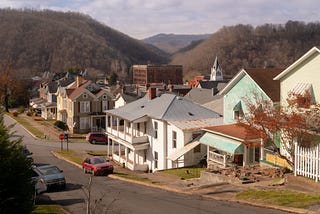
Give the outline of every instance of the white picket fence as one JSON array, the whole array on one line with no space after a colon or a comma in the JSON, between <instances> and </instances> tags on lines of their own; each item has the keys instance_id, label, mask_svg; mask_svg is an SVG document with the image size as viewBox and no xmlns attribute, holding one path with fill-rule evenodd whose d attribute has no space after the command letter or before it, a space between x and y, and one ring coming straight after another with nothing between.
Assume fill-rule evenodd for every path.
<instances>
[{"instance_id":1,"label":"white picket fence","mask_svg":"<svg viewBox=\"0 0 320 214\"><path fill-rule=\"evenodd\" d=\"M313 179L317 182L319 181L320 177L320 172L319 168L320 164L320 159L319 155L320 149L318 144L316 147L310 148L306 148L299 146L295 143L295 155L294 174L295 176L299 175Z\"/></svg>"}]
</instances>

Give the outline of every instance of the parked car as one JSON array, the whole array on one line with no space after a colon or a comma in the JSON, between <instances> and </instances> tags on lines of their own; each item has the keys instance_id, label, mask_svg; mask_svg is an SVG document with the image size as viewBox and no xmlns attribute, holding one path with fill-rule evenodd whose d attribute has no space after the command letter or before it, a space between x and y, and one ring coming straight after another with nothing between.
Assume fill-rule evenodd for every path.
<instances>
[{"instance_id":1,"label":"parked car","mask_svg":"<svg viewBox=\"0 0 320 214\"><path fill-rule=\"evenodd\" d=\"M105 133L97 132L91 132L86 135L86 139L89 143L93 144L96 144L98 142L106 144L107 142L108 137L107 136Z\"/></svg>"},{"instance_id":2,"label":"parked car","mask_svg":"<svg viewBox=\"0 0 320 214\"><path fill-rule=\"evenodd\" d=\"M46 191L47 191L47 186L44 179L43 178L43 177L40 172L36 170L33 167L32 178L32 183L34 184L35 192L35 196L36 196Z\"/></svg>"},{"instance_id":3,"label":"parked car","mask_svg":"<svg viewBox=\"0 0 320 214\"><path fill-rule=\"evenodd\" d=\"M59 169L57 166L51 165L50 164L48 165L34 166L33 169L40 174L40 177L45 181L48 190L51 189L56 188L65 189L66 185L66 182L65 177L63 173L63 170Z\"/></svg>"},{"instance_id":4,"label":"parked car","mask_svg":"<svg viewBox=\"0 0 320 214\"><path fill-rule=\"evenodd\" d=\"M31 160L33 163L33 156L32 158L33 153L29 151L30 150L26 148L28 147L24 147L22 148L22 152L27 158L27 159Z\"/></svg>"},{"instance_id":5,"label":"parked car","mask_svg":"<svg viewBox=\"0 0 320 214\"><path fill-rule=\"evenodd\" d=\"M112 174L114 169L113 165L111 164L109 160L104 157L100 156L93 156L85 159L82 163L82 167L84 172L87 173L89 172L95 175Z\"/></svg>"}]
</instances>

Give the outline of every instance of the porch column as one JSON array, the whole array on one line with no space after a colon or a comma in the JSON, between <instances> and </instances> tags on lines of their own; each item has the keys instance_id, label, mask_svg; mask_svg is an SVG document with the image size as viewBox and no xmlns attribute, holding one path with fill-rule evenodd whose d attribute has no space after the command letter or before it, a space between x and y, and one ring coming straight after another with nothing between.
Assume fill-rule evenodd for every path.
<instances>
[{"instance_id":1,"label":"porch column","mask_svg":"<svg viewBox=\"0 0 320 214\"><path fill-rule=\"evenodd\" d=\"M247 162L247 157L248 151L246 150L248 150L247 146L244 145L244 149L243 160L243 167L246 166Z\"/></svg>"},{"instance_id":2,"label":"porch column","mask_svg":"<svg viewBox=\"0 0 320 214\"><path fill-rule=\"evenodd\" d=\"M127 122L128 121L124 120L124 140L126 140L127 133L126 130L127 126Z\"/></svg>"},{"instance_id":3,"label":"porch column","mask_svg":"<svg viewBox=\"0 0 320 214\"><path fill-rule=\"evenodd\" d=\"M121 145L122 144L118 143L118 150L119 154L118 152L119 158L119 163L121 163Z\"/></svg>"},{"instance_id":4,"label":"porch column","mask_svg":"<svg viewBox=\"0 0 320 214\"><path fill-rule=\"evenodd\" d=\"M110 132L113 133L112 129L113 131L113 116L111 114L110 119L110 130L111 128Z\"/></svg>"},{"instance_id":5,"label":"porch column","mask_svg":"<svg viewBox=\"0 0 320 214\"><path fill-rule=\"evenodd\" d=\"M112 141L111 147L111 151L112 157L113 159L114 149L114 142Z\"/></svg>"},{"instance_id":6,"label":"porch column","mask_svg":"<svg viewBox=\"0 0 320 214\"><path fill-rule=\"evenodd\" d=\"M119 137L119 118L117 116L117 125L116 123L117 127L117 137Z\"/></svg>"},{"instance_id":7,"label":"porch column","mask_svg":"<svg viewBox=\"0 0 320 214\"><path fill-rule=\"evenodd\" d=\"M136 153L134 149L133 151L133 170L135 170L136 160Z\"/></svg>"},{"instance_id":8,"label":"porch column","mask_svg":"<svg viewBox=\"0 0 320 214\"><path fill-rule=\"evenodd\" d=\"M131 123L131 137L133 141L133 134L134 124L136 123Z\"/></svg>"},{"instance_id":9,"label":"porch column","mask_svg":"<svg viewBox=\"0 0 320 214\"><path fill-rule=\"evenodd\" d=\"M125 147L125 161L127 167L128 159L128 149L129 148Z\"/></svg>"},{"instance_id":10,"label":"porch column","mask_svg":"<svg viewBox=\"0 0 320 214\"><path fill-rule=\"evenodd\" d=\"M264 152L263 139L261 139L260 142L260 160L263 160L264 158Z\"/></svg>"},{"instance_id":11,"label":"porch column","mask_svg":"<svg viewBox=\"0 0 320 214\"><path fill-rule=\"evenodd\" d=\"M109 157L110 155L110 139L108 137L107 144L107 151Z\"/></svg>"}]
</instances>

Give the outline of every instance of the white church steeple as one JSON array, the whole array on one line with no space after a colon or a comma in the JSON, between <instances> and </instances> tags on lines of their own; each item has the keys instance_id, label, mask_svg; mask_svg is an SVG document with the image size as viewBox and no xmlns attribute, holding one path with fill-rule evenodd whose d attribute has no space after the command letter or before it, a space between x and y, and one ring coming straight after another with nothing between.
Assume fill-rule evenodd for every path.
<instances>
[{"instance_id":1,"label":"white church steeple","mask_svg":"<svg viewBox=\"0 0 320 214\"><path fill-rule=\"evenodd\" d=\"M211 67L211 71L210 80L213 81L219 81L223 80L223 75L222 70L218 61L217 55L216 57L213 65L212 69Z\"/></svg>"}]
</instances>

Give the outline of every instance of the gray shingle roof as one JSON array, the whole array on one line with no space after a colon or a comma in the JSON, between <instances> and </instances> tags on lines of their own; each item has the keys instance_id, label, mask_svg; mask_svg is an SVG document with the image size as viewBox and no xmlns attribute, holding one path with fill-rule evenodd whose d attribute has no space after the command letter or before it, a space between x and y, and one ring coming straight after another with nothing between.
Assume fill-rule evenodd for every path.
<instances>
[{"instance_id":1,"label":"gray shingle roof","mask_svg":"<svg viewBox=\"0 0 320 214\"><path fill-rule=\"evenodd\" d=\"M144 116L148 116L153 118L158 119L169 121L180 120L193 120L209 118L215 118L219 117L219 114L215 112L193 103L181 97L171 94L162 94L162 95L151 100L146 96L140 99L125 105L116 109L106 111L110 114L115 115L124 119L131 121L138 119Z\"/></svg>"}]
</instances>

